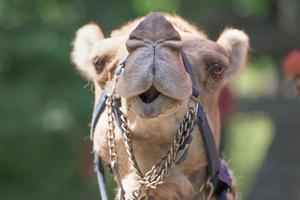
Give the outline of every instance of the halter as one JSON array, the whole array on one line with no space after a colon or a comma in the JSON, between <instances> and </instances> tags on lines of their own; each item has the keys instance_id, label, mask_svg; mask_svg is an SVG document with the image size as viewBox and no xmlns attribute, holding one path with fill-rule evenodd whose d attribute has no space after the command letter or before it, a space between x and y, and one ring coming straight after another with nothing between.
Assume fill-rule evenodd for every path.
<instances>
[{"instance_id":1,"label":"halter","mask_svg":"<svg viewBox=\"0 0 300 200\"><path fill-rule=\"evenodd\" d=\"M181 54L184 66L186 71L189 75L191 79L192 83L192 94L191 98L197 102L196 113L196 123L199 129L200 134L204 144L208 166L207 167L207 180L200 189L201 192L204 189L208 189L210 193L208 200L212 196L216 197L217 200L227 200L226 196L227 192L232 191L232 178L227 167L224 162L220 157L218 152L216 146L211 129L208 122L205 111L202 105L197 100L200 95L200 93L196 85L195 77L193 72L192 67L185 53L182 50ZM90 133L90 140L93 141L93 135L98 121L106 106L106 102L109 97L109 95L112 91L112 83L107 86L105 90L97 102L94 108L92 117ZM100 192L101 200L108 200L108 198L105 181L104 174L104 168L100 157L94 152L94 160L95 170L97 174L99 188ZM178 164L186 158L188 146L192 139L192 137L187 137L180 147L178 155L176 160L176 164ZM121 127L122 121L122 114L119 109L121 106L121 102L112 105L112 109L114 117L119 127ZM116 71L116 76L121 75L123 71L125 66L125 62L123 62Z\"/></svg>"}]
</instances>

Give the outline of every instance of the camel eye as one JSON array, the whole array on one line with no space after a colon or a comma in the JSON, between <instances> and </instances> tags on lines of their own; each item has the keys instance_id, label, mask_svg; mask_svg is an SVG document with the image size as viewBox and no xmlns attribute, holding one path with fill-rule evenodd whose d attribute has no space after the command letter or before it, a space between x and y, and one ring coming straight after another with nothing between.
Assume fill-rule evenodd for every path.
<instances>
[{"instance_id":1,"label":"camel eye","mask_svg":"<svg viewBox=\"0 0 300 200\"><path fill-rule=\"evenodd\" d=\"M105 66L110 60L111 59L107 56L97 56L93 58L93 64L95 68L97 74L99 74L103 71Z\"/></svg>"},{"instance_id":2,"label":"camel eye","mask_svg":"<svg viewBox=\"0 0 300 200\"><path fill-rule=\"evenodd\" d=\"M215 79L221 79L223 76L225 68L224 65L223 65L219 63L210 63L208 67L210 75Z\"/></svg>"}]
</instances>

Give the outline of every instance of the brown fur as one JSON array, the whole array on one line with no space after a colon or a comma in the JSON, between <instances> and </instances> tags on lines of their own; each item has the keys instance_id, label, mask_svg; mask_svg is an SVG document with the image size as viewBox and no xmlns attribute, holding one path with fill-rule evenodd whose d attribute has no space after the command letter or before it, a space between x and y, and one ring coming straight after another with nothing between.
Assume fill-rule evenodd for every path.
<instances>
[{"instance_id":1,"label":"brown fur","mask_svg":"<svg viewBox=\"0 0 300 200\"><path fill-rule=\"evenodd\" d=\"M239 71L243 68L246 60L248 48L248 38L246 34L236 29L228 29L224 31L216 42L210 40L193 26L179 17L165 14L152 13L145 17L141 18L129 23L121 28L112 32L111 37L104 39L99 28L95 25L87 25L79 30L74 43L73 60L79 70L95 84L95 102L98 100L106 84L112 80L116 66L127 58L125 71L121 76L116 86L116 91L122 98L122 109L129 121L129 126L132 132L134 153L143 174L160 160L163 155L169 150L173 136L187 109L191 92L191 81L184 69L180 55L181 49L186 53L192 65L196 78L197 85L201 92L201 96L199 100L205 108L210 125L212 129L217 146L220 142L220 128L219 111L217 101L220 89ZM198 191L206 176L206 164L205 152L198 129L196 127L193 132L193 140L190 146L187 159L172 168L171 173L164 183L150 192L157 200L194 199L199 195ZM121 177L127 197L137 185L138 181L129 165L128 158L120 130L116 128L116 138ZM94 137L94 151L98 153L105 162L109 163L108 151L106 141L107 117L105 112L100 118ZM149 89L153 85L162 95L149 105L141 102L139 95ZM221 71L215 71L217 66Z\"/></svg>"}]
</instances>

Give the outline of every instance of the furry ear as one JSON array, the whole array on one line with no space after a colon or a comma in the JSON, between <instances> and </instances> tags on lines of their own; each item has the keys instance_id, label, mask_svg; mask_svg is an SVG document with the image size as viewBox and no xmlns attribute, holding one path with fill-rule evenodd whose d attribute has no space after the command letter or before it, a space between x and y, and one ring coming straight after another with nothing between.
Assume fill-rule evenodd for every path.
<instances>
[{"instance_id":1,"label":"furry ear","mask_svg":"<svg viewBox=\"0 0 300 200\"><path fill-rule=\"evenodd\" d=\"M229 61L229 65L227 71L225 71L225 77L228 81L230 79L240 71L243 69L246 63L248 53L249 45L249 39L247 35L242 31L235 29L226 29L220 36L217 42L220 45L228 52Z\"/></svg>"},{"instance_id":2,"label":"furry ear","mask_svg":"<svg viewBox=\"0 0 300 200\"><path fill-rule=\"evenodd\" d=\"M90 55L92 47L95 44L100 40L104 38L104 36L99 26L95 24L89 24L84 26L77 31L75 39L73 43L73 50L71 54L71 58L73 62L76 66L80 73L88 79L94 79L96 75L95 69L91 59L90 60Z\"/></svg>"}]
</instances>

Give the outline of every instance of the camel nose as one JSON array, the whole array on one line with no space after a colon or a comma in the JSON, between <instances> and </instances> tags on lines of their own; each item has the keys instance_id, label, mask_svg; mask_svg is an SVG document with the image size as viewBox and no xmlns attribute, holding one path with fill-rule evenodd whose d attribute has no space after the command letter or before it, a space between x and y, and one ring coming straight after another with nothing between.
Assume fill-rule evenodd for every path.
<instances>
[{"instance_id":1,"label":"camel nose","mask_svg":"<svg viewBox=\"0 0 300 200\"><path fill-rule=\"evenodd\" d=\"M131 33L129 37L129 39L134 39L146 41L153 43L155 43L159 41L172 40L181 40L180 34L176 31L172 24L163 16L163 14L155 12L151 12L145 17Z\"/></svg>"}]
</instances>

